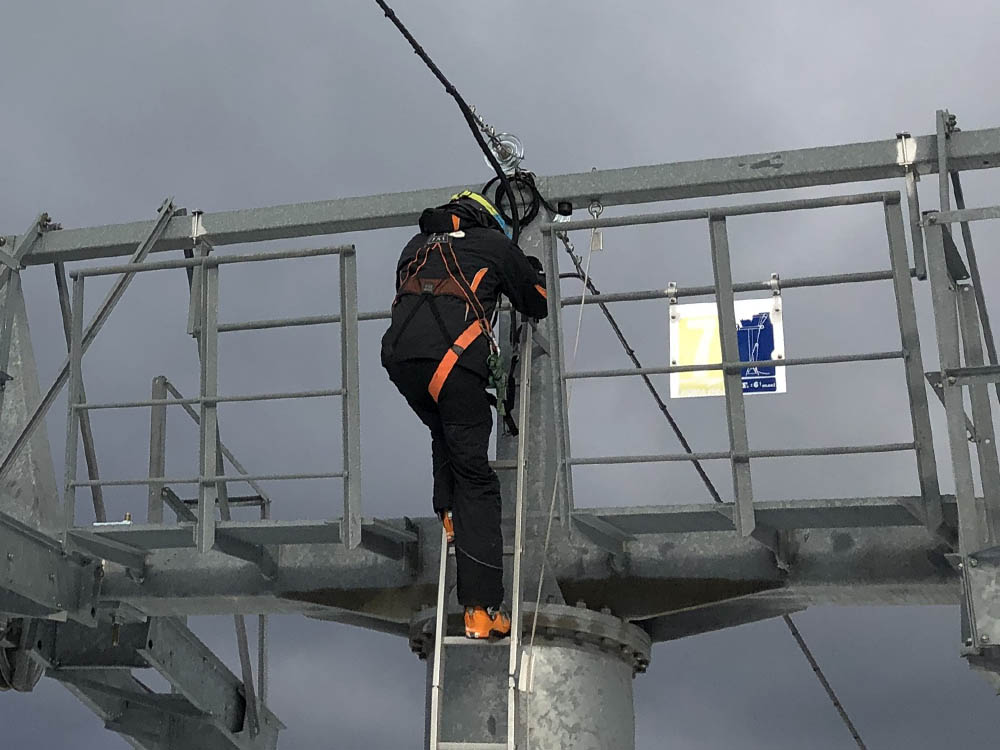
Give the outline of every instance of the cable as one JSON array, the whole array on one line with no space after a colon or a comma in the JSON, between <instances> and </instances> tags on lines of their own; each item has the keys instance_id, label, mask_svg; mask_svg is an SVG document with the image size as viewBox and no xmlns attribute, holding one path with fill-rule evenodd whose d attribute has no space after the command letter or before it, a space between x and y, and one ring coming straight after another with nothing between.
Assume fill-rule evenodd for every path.
<instances>
[{"instance_id":1,"label":"cable","mask_svg":"<svg viewBox=\"0 0 1000 750\"><path fill-rule=\"evenodd\" d=\"M447 93L453 97L469 126L477 143L495 172L512 206L512 238L516 245L520 235L520 222L517 214L515 197L508 180L496 157L481 135L475 116L461 95L445 76L384 0L374 0L386 16L397 28L410 44L414 51L443 85Z\"/></svg>"},{"instance_id":2,"label":"cable","mask_svg":"<svg viewBox=\"0 0 1000 750\"><path fill-rule=\"evenodd\" d=\"M827 694L852 736L860 750L868 750L859 733L836 694L827 680L816 660L790 615L785 614L782 618Z\"/></svg>"},{"instance_id":3,"label":"cable","mask_svg":"<svg viewBox=\"0 0 1000 750\"><path fill-rule=\"evenodd\" d=\"M554 214L558 213L558 209L552 206L541 194L536 185L533 172L524 170L518 170L509 178L509 182L520 192L521 203L525 205L525 209L519 218L522 225L528 226L537 216L542 205L550 212ZM498 185L494 198L494 204L504 217L508 218L502 207L503 185ZM495 176L483 186L482 191L485 195L498 180ZM528 199L524 200L525 191L528 195Z\"/></svg>"}]
</instances>

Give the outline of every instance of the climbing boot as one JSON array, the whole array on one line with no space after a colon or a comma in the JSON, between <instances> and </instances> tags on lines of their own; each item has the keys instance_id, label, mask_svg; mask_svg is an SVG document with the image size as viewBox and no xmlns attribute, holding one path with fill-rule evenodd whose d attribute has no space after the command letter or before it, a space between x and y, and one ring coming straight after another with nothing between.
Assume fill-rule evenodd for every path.
<instances>
[{"instance_id":1,"label":"climbing boot","mask_svg":"<svg viewBox=\"0 0 1000 750\"><path fill-rule=\"evenodd\" d=\"M477 639L490 638L503 638L509 636L511 628L511 622L509 616L500 608L486 608L477 606L475 607L466 607L464 616L465 624L465 633L467 638Z\"/></svg>"}]
</instances>

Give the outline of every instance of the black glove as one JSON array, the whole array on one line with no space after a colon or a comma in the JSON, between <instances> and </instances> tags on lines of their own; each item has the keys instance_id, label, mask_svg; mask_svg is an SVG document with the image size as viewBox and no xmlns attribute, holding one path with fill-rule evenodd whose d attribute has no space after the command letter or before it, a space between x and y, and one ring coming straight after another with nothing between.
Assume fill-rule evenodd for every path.
<instances>
[{"instance_id":1,"label":"black glove","mask_svg":"<svg viewBox=\"0 0 1000 750\"><path fill-rule=\"evenodd\" d=\"M536 257L528 255L526 256L529 263L532 267L540 276L544 276L544 269L542 264L540 260Z\"/></svg>"}]
</instances>

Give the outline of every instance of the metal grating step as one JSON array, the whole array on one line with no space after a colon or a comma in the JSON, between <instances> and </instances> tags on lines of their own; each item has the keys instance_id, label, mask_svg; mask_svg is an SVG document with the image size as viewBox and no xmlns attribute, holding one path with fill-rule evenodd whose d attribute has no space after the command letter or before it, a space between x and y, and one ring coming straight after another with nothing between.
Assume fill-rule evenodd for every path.
<instances>
[{"instance_id":1,"label":"metal grating step","mask_svg":"<svg viewBox=\"0 0 1000 750\"><path fill-rule=\"evenodd\" d=\"M494 750L501 749L505 750L508 747L506 742L495 743L459 742L439 742L437 746L438 750Z\"/></svg>"}]
</instances>

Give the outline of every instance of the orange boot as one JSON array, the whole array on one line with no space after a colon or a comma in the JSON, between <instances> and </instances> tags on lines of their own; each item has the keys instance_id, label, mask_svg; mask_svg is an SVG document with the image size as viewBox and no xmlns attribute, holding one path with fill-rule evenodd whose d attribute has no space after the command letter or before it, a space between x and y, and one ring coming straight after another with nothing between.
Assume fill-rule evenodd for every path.
<instances>
[{"instance_id":1,"label":"orange boot","mask_svg":"<svg viewBox=\"0 0 1000 750\"><path fill-rule=\"evenodd\" d=\"M448 544L452 544L455 538L452 511L448 510L441 513L440 515L445 532Z\"/></svg>"},{"instance_id":2,"label":"orange boot","mask_svg":"<svg viewBox=\"0 0 1000 750\"><path fill-rule=\"evenodd\" d=\"M466 607L464 616L466 637L476 639L495 637L502 638L509 636L511 628L511 622L509 616L500 608L484 608L476 605L475 607Z\"/></svg>"}]
</instances>

